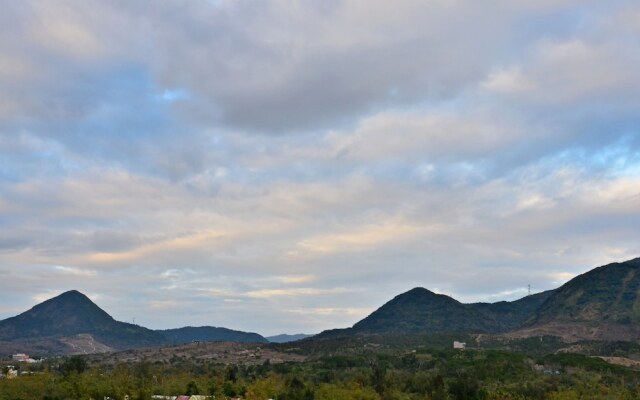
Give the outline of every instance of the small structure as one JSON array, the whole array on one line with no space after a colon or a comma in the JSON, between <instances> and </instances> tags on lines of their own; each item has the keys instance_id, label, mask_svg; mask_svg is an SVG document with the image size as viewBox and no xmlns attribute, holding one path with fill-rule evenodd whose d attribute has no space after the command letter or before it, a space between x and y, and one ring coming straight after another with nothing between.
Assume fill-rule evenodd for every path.
<instances>
[{"instance_id":1,"label":"small structure","mask_svg":"<svg viewBox=\"0 0 640 400\"><path fill-rule=\"evenodd\" d=\"M41 362L41 360L35 360L28 355L23 353L13 354L12 357L13 361L17 362L36 363Z\"/></svg>"},{"instance_id":2,"label":"small structure","mask_svg":"<svg viewBox=\"0 0 640 400\"><path fill-rule=\"evenodd\" d=\"M7 379L13 379L18 377L18 371L10 367L7 372L7 376L6 374Z\"/></svg>"},{"instance_id":3,"label":"small structure","mask_svg":"<svg viewBox=\"0 0 640 400\"><path fill-rule=\"evenodd\" d=\"M13 361L20 362L26 362L31 358L26 354L23 353L13 354L12 357Z\"/></svg>"},{"instance_id":4,"label":"small structure","mask_svg":"<svg viewBox=\"0 0 640 400\"><path fill-rule=\"evenodd\" d=\"M466 344L467 343L463 342L454 341L453 344L453 348L456 349L464 350L466 348Z\"/></svg>"}]
</instances>

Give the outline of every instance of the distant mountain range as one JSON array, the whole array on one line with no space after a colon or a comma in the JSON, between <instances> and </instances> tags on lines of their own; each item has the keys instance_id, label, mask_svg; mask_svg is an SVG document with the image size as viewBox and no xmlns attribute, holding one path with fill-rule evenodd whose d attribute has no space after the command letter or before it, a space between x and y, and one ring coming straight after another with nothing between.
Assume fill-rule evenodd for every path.
<instances>
[{"instance_id":1,"label":"distant mountain range","mask_svg":"<svg viewBox=\"0 0 640 400\"><path fill-rule=\"evenodd\" d=\"M394 298L350 328L325 331L312 338L323 339L365 334L408 334L453 332L498 334L506 337L557 336L567 341L592 340L640 341L640 258L620 263L615 263L600 267L576 277L557 289L528 296L516 301L508 302L463 304L450 297L432 292L424 288L415 288ZM223 341L265 343L269 342L280 343L304 339L310 335L279 335L265 338L258 334L207 326L160 330L151 330L137 325L116 321L79 291L69 291L44 302L17 316L0 321L0 355L15 352L28 352L41 355L101 352L114 350L190 343L194 341Z\"/></svg>"},{"instance_id":2,"label":"distant mountain range","mask_svg":"<svg viewBox=\"0 0 640 400\"><path fill-rule=\"evenodd\" d=\"M266 337L267 340L272 343L287 343L296 341L300 340L314 336L315 335L305 334L279 334L281 335L270 336Z\"/></svg>"},{"instance_id":3,"label":"distant mountain range","mask_svg":"<svg viewBox=\"0 0 640 400\"><path fill-rule=\"evenodd\" d=\"M0 355L18 351L28 351L39 354L64 353L83 353L189 343L196 341L222 341L268 343L265 338L255 333L250 333L215 327L188 327L164 330L152 330L133 324L117 321L80 292L72 290L48 300L17 316L0 321Z\"/></svg>"},{"instance_id":4,"label":"distant mountain range","mask_svg":"<svg viewBox=\"0 0 640 400\"><path fill-rule=\"evenodd\" d=\"M203 326L201 327L186 327L174 329L161 330L155 331L162 334L167 341L173 344L180 344L189 343L195 341L219 341L249 343L269 343L267 339L256 333L243 332L220 327Z\"/></svg>"},{"instance_id":5,"label":"distant mountain range","mask_svg":"<svg viewBox=\"0 0 640 400\"><path fill-rule=\"evenodd\" d=\"M589 340L640 340L640 258L620 263L615 263L600 267L576 277L557 289L528 296L513 302L463 304L450 297L432 292L423 288L415 288L396 297L350 328L329 330L316 335L318 339L364 334L407 333L433 333L448 332L505 334L509 336L524 337L547 335L559 336L568 341Z\"/></svg>"}]
</instances>

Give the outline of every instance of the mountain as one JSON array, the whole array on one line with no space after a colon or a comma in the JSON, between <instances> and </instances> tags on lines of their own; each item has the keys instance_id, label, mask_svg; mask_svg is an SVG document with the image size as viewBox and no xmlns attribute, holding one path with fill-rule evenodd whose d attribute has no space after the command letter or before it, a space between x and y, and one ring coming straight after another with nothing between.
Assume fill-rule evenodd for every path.
<instances>
[{"instance_id":1,"label":"mountain","mask_svg":"<svg viewBox=\"0 0 640 400\"><path fill-rule=\"evenodd\" d=\"M506 332L518 328L537 311L540 306L553 294L555 290L549 290L540 293L529 295L521 299L509 302L503 301L492 303L474 303L470 305L480 313L488 315L495 322L496 326L495 331L500 332Z\"/></svg>"},{"instance_id":2,"label":"mountain","mask_svg":"<svg viewBox=\"0 0 640 400\"><path fill-rule=\"evenodd\" d=\"M287 343L304 339L310 337L314 336L315 335L305 334L279 334L281 335L270 336L266 337L267 340L272 343Z\"/></svg>"},{"instance_id":3,"label":"mountain","mask_svg":"<svg viewBox=\"0 0 640 400\"><path fill-rule=\"evenodd\" d=\"M325 331L313 337L320 339L342 337L360 334L467 333L485 333L500 334L507 338L551 335L560 337L566 341L592 340L619 341L634 341L640 339L640 258L620 263L615 263L596 268L576 277L557 289L528 296L516 301L508 302L464 304L450 297L432 292L424 288L415 288L394 298L350 328ZM69 291L44 302L17 316L0 321L0 354L27 351L43 355L50 354L93 352L205 341L225 341L266 343L267 339L255 333L248 333L213 327L191 327L154 331L140 326L117 321L79 291ZM274 342L300 338L295 335L281 335L269 338Z\"/></svg>"},{"instance_id":4,"label":"mountain","mask_svg":"<svg viewBox=\"0 0 640 400\"><path fill-rule=\"evenodd\" d=\"M186 327L174 329L160 330L155 331L164 336L165 340L172 344L181 344L190 343L194 341L204 341L208 342L215 341L220 341L246 343L268 343L268 340L256 333L251 333L239 331L219 327L204 326L200 327Z\"/></svg>"},{"instance_id":5,"label":"mountain","mask_svg":"<svg viewBox=\"0 0 640 400\"><path fill-rule=\"evenodd\" d=\"M350 328L329 330L317 335L318 338L325 338L343 336L363 333L370 334L399 333L434 333L453 332L476 333L480 332L491 333L502 333L517 328L534 313L541 304L546 301L553 291L548 291L528 296L519 300L510 302L464 304L448 296L432 292L427 289L418 287L399 295Z\"/></svg>"},{"instance_id":6,"label":"mountain","mask_svg":"<svg viewBox=\"0 0 640 400\"><path fill-rule=\"evenodd\" d=\"M44 339L68 337L83 334L89 334L98 342L111 348L132 348L159 345L164 342L164 337L160 334L146 328L136 325L117 321L80 292L72 290L37 305L20 315L0 321L0 341L10 341L32 339Z\"/></svg>"},{"instance_id":7,"label":"mountain","mask_svg":"<svg viewBox=\"0 0 640 400\"><path fill-rule=\"evenodd\" d=\"M606 340L636 340L640 338L640 257L621 263L614 263L596 268L574 278L556 290L539 308L535 314L531 315L514 335L529 336L545 334L559 336L571 341L583 339Z\"/></svg>"},{"instance_id":8,"label":"mountain","mask_svg":"<svg viewBox=\"0 0 640 400\"><path fill-rule=\"evenodd\" d=\"M318 334L316 338L330 338L360 334L413 333L440 333L447 332L470 333L480 332L502 334L506 337L527 337L549 335L556 336L571 342L583 340L631 341L640 339L640 257L621 263L615 263L596 268L576 277L557 289L528 296L516 301L508 302L463 304L447 296L436 294L424 288L415 288L396 297L350 328L329 330Z\"/></svg>"},{"instance_id":9,"label":"mountain","mask_svg":"<svg viewBox=\"0 0 640 400\"><path fill-rule=\"evenodd\" d=\"M400 332L427 332L458 331L493 331L495 322L483 315L479 315L472 306L463 304L448 296L434 293L424 288L416 288L397 296L364 319L356 323L352 328L354 332L375 333Z\"/></svg>"},{"instance_id":10,"label":"mountain","mask_svg":"<svg viewBox=\"0 0 640 400\"><path fill-rule=\"evenodd\" d=\"M136 325L117 321L83 294L75 290L71 290L37 305L22 314L0 321L0 354L8 354L18 352L28 352L42 355L88 353L186 343L194 341L223 341L267 343L266 339L257 334L230 330L225 328L205 327L194 328L190 327L157 331L152 330Z\"/></svg>"}]
</instances>

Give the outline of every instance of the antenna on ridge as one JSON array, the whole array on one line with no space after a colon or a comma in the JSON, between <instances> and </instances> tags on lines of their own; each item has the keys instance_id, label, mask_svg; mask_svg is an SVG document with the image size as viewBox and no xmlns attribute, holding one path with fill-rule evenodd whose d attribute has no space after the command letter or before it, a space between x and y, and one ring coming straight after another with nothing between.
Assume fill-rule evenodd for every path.
<instances>
[{"instance_id":1,"label":"antenna on ridge","mask_svg":"<svg viewBox=\"0 0 640 400\"><path fill-rule=\"evenodd\" d=\"M531 286L532 285L528 284L528 294L530 297L531 293Z\"/></svg>"}]
</instances>

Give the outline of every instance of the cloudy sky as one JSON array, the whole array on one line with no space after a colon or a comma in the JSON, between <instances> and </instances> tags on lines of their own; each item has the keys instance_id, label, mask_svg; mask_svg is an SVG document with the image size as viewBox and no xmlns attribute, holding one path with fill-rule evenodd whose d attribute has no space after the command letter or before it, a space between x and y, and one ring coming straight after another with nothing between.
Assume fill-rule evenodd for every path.
<instances>
[{"instance_id":1,"label":"cloudy sky","mask_svg":"<svg viewBox=\"0 0 640 400\"><path fill-rule=\"evenodd\" d=\"M397 294L419 285L466 302L510 300L551 288L596 266L640 256L640 6L637 1L542 0L302 1L285 0L97 1L79 0L33 1L2 0L0 19L0 319L12 316L67 289L79 289L116 318L154 328L211 324L266 334L309 332L351 325Z\"/></svg>"}]
</instances>

